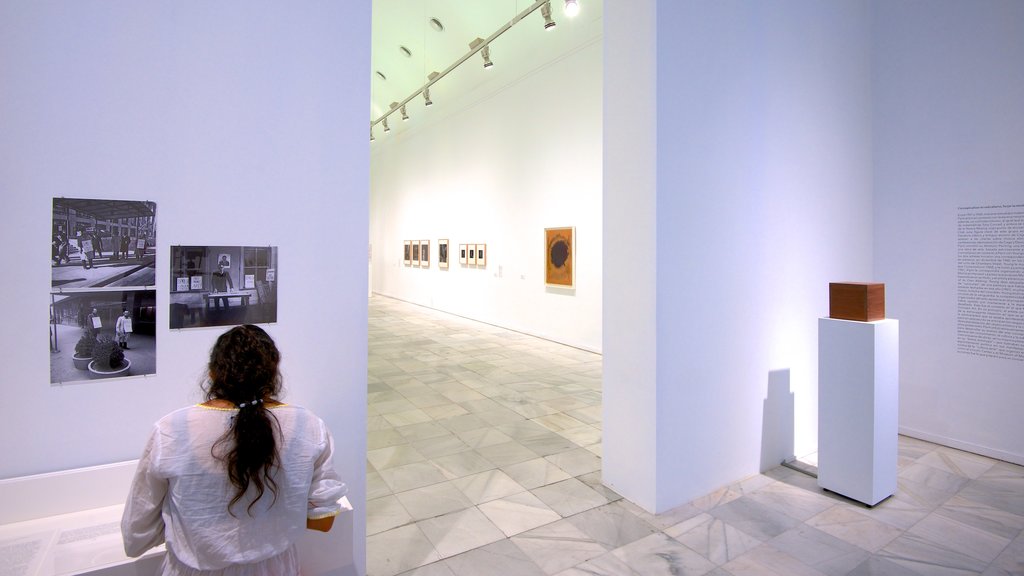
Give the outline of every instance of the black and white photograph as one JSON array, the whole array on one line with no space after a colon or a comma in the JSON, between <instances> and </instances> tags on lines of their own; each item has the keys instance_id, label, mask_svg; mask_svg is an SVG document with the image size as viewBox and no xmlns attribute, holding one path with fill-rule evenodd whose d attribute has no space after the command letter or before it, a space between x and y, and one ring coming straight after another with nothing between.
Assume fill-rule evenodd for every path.
<instances>
[{"instance_id":1,"label":"black and white photograph","mask_svg":"<svg viewBox=\"0 0 1024 576\"><path fill-rule=\"evenodd\" d=\"M411 253L411 241L407 240L403 242L403 258L405 266L410 266L412 262Z\"/></svg>"},{"instance_id":2,"label":"black and white photograph","mask_svg":"<svg viewBox=\"0 0 1024 576\"><path fill-rule=\"evenodd\" d=\"M277 284L279 274L278 247L228 246L172 246L170 257L170 284L169 327L173 329L195 328L247 324L273 323L277 321Z\"/></svg>"},{"instance_id":3,"label":"black and white photograph","mask_svg":"<svg viewBox=\"0 0 1024 576\"><path fill-rule=\"evenodd\" d=\"M108 378L151 375L156 373L156 290L108 290L51 292L50 319L50 348L51 352L50 379L51 385Z\"/></svg>"},{"instance_id":4,"label":"black and white photograph","mask_svg":"<svg viewBox=\"0 0 1024 576\"><path fill-rule=\"evenodd\" d=\"M478 267L486 267L486 259L485 250L486 244L476 244L476 263Z\"/></svg>"},{"instance_id":5,"label":"black and white photograph","mask_svg":"<svg viewBox=\"0 0 1024 576\"><path fill-rule=\"evenodd\" d=\"M468 264L468 248L466 244L461 244L459 247L460 260L460 264L464 265Z\"/></svg>"},{"instance_id":6,"label":"black and white photograph","mask_svg":"<svg viewBox=\"0 0 1024 576\"><path fill-rule=\"evenodd\" d=\"M155 203L144 201L54 198L52 207L51 286L53 293L72 289L91 289L109 287L155 287L156 234Z\"/></svg>"},{"instance_id":7,"label":"black and white photograph","mask_svg":"<svg viewBox=\"0 0 1024 576\"><path fill-rule=\"evenodd\" d=\"M430 264L430 240L419 240L420 250L420 267L429 268Z\"/></svg>"},{"instance_id":8,"label":"black and white photograph","mask_svg":"<svg viewBox=\"0 0 1024 576\"><path fill-rule=\"evenodd\" d=\"M448 239L438 239L438 265L439 269L449 269L449 255L448 253L449 243Z\"/></svg>"}]
</instances>

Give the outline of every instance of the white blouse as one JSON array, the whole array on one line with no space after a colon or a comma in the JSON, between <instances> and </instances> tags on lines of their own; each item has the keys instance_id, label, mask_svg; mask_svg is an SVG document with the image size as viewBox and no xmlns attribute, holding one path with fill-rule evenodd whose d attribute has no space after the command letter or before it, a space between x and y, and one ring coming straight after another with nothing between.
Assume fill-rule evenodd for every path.
<instances>
[{"instance_id":1,"label":"white blouse","mask_svg":"<svg viewBox=\"0 0 1024 576\"><path fill-rule=\"evenodd\" d=\"M228 569L224 573L277 575L299 571L293 543L306 527L306 520L336 515L340 510L338 500L348 492L332 466L333 441L323 421L309 410L297 406L281 405L268 408L280 425L279 448L280 465L272 474L277 486L277 500L269 489L250 509L254 488L228 511L227 505L236 491L227 476L224 463L211 455L212 446L229 428L237 409L219 409L196 405L175 411L157 421L140 460L122 519L122 532L126 554L134 558L166 540L169 558L164 564L164 574Z\"/></svg>"}]
</instances>

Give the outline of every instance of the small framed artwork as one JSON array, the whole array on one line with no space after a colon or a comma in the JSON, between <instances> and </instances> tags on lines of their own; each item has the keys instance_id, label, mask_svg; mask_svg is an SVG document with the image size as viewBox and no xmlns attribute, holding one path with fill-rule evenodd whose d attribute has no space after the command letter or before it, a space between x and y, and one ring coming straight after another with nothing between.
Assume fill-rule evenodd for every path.
<instances>
[{"instance_id":1,"label":"small framed artwork","mask_svg":"<svg viewBox=\"0 0 1024 576\"><path fill-rule=\"evenodd\" d=\"M468 264L468 246L465 244L461 244L459 248L460 252L459 259L460 257L460 264L464 265Z\"/></svg>"},{"instance_id":2,"label":"small framed artwork","mask_svg":"<svg viewBox=\"0 0 1024 576\"><path fill-rule=\"evenodd\" d=\"M412 241L411 246L412 250L411 265L416 266L420 266L420 245L418 241Z\"/></svg>"},{"instance_id":3,"label":"small framed artwork","mask_svg":"<svg viewBox=\"0 0 1024 576\"><path fill-rule=\"evenodd\" d=\"M446 239L438 239L438 267L441 269L448 269L449 267L448 240Z\"/></svg>"},{"instance_id":4,"label":"small framed artwork","mask_svg":"<svg viewBox=\"0 0 1024 576\"><path fill-rule=\"evenodd\" d=\"M407 240L403 242L403 261L406 266L410 266L412 262L412 252L411 241Z\"/></svg>"},{"instance_id":5,"label":"small framed artwork","mask_svg":"<svg viewBox=\"0 0 1024 576\"><path fill-rule=\"evenodd\" d=\"M430 264L430 240L419 240L420 246L420 266L424 268L429 268Z\"/></svg>"},{"instance_id":6,"label":"small framed artwork","mask_svg":"<svg viewBox=\"0 0 1024 576\"><path fill-rule=\"evenodd\" d=\"M477 262L476 259L476 245L474 244L467 245L468 255L468 264L475 266Z\"/></svg>"},{"instance_id":7,"label":"small framed artwork","mask_svg":"<svg viewBox=\"0 0 1024 576\"><path fill-rule=\"evenodd\" d=\"M477 266L482 267L486 266L486 244L476 244L476 258Z\"/></svg>"},{"instance_id":8,"label":"small framed artwork","mask_svg":"<svg viewBox=\"0 0 1024 576\"><path fill-rule=\"evenodd\" d=\"M552 287L575 288L574 264L575 248L575 227L564 227L562 228L545 228L545 284Z\"/></svg>"}]
</instances>

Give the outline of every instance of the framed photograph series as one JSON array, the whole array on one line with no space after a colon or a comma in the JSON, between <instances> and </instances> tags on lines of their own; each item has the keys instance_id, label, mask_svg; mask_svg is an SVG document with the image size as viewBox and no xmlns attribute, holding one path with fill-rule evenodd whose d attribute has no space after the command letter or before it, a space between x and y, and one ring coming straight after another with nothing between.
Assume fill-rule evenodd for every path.
<instances>
[{"instance_id":1,"label":"framed photograph series","mask_svg":"<svg viewBox=\"0 0 1024 576\"><path fill-rule=\"evenodd\" d=\"M448 247L449 243L447 239L438 239L438 265L439 269L449 269L449 260Z\"/></svg>"}]
</instances>

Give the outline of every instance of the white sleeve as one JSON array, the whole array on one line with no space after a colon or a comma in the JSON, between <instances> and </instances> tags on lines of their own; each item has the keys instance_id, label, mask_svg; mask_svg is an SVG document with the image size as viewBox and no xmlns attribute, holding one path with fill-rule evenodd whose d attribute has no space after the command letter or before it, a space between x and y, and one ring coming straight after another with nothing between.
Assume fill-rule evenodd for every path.
<instances>
[{"instance_id":1,"label":"white sleeve","mask_svg":"<svg viewBox=\"0 0 1024 576\"><path fill-rule=\"evenodd\" d=\"M348 490L346 484L341 481L333 466L333 440L325 425L320 421L320 427L323 440L321 452L314 464L313 476L310 485L307 518L316 519L337 515L341 509L338 500L347 494Z\"/></svg>"},{"instance_id":2,"label":"white sleeve","mask_svg":"<svg viewBox=\"0 0 1024 576\"><path fill-rule=\"evenodd\" d=\"M164 524L162 516L162 505L167 494L169 485L167 479L157 477L152 466L159 455L158 437L159 431L154 429L140 459L128 498L124 510L121 523L122 538L126 555L130 557L138 557L148 550L164 542Z\"/></svg>"}]
</instances>

